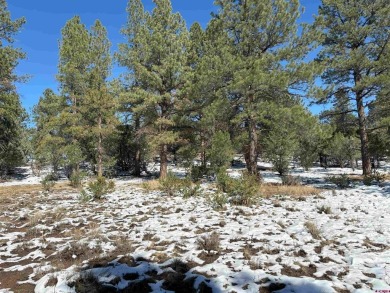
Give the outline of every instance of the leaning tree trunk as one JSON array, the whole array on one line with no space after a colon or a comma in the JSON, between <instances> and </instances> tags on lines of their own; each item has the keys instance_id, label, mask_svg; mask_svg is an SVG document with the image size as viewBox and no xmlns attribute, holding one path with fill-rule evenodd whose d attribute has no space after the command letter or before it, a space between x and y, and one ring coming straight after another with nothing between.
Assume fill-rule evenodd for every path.
<instances>
[{"instance_id":1,"label":"leaning tree trunk","mask_svg":"<svg viewBox=\"0 0 390 293\"><path fill-rule=\"evenodd\" d=\"M363 98L358 92L356 95L357 108L358 112L359 128L360 139L361 145L361 151L362 163L363 175L370 175L371 173L371 167L370 156L368 146L368 139L366 125L366 116L363 102Z\"/></svg>"},{"instance_id":2,"label":"leaning tree trunk","mask_svg":"<svg viewBox=\"0 0 390 293\"><path fill-rule=\"evenodd\" d=\"M168 149L166 144L165 144L161 146L160 151L160 178L163 179L167 177L167 170L168 160L167 156L168 152Z\"/></svg>"}]
</instances>

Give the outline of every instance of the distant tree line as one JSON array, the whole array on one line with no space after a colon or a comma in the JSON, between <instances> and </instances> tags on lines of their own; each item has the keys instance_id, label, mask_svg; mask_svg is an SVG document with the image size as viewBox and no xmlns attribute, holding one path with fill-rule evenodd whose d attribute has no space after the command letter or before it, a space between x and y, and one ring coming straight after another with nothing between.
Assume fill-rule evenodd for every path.
<instances>
[{"instance_id":1,"label":"distant tree line","mask_svg":"<svg viewBox=\"0 0 390 293\"><path fill-rule=\"evenodd\" d=\"M25 54L12 46L13 36L24 23L24 18L12 22L5 0L0 0L0 173L6 174L28 157L36 169L50 164L55 172L61 168L71 177L85 162L100 177L110 170L120 170L140 175L151 158L159 157L161 178L167 177L169 159L177 160L199 175L225 170L236 152L243 155L248 173L260 178L257 163L259 157L269 160L282 176L288 172L291 159L308 169L319 159L324 166L334 163L355 168L358 159L362 160L363 175L370 175L373 163L390 154L390 105L389 100L390 74L390 7L385 0L323 0L312 24L298 24L302 9L298 0L215 0L217 8L205 30L196 22L189 29L180 14L173 12L170 0L159 0L152 11L145 11L141 0L129 0L127 7L128 19L121 32L127 41L119 45L119 50L112 55L106 29L98 19L89 30L77 15L64 24L59 49L59 61L57 79L60 85L59 95L52 89L45 89L33 111L34 129L25 126L26 114L21 105L15 85L21 78L15 75L16 64ZM319 103L332 104L332 108L315 117L303 104L308 97ZM110 79L113 62L127 69L119 79ZM201 166L192 166L195 159L199 160Z\"/></svg>"}]
</instances>

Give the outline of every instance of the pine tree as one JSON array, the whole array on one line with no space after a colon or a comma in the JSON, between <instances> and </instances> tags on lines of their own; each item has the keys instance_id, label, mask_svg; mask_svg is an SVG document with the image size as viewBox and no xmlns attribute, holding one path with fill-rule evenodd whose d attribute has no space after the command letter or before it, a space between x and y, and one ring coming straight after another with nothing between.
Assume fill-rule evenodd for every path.
<instances>
[{"instance_id":1,"label":"pine tree","mask_svg":"<svg viewBox=\"0 0 390 293\"><path fill-rule=\"evenodd\" d=\"M154 1L156 5L151 14L145 14L139 0L129 0L129 21L124 32L130 43L121 47L120 60L121 64L127 66L132 74L134 82L131 96L134 114L142 115L144 131L150 136L151 145L160 155L160 177L164 178L167 174L168 152L168 147L178 142L179 135L176 129L175 116L181 107L182 90L186 81L187 61L188 32L180 14L172 12L171 2L167 0ZM140 19L145 24L141 26L135 24Z\"/></svg>"},{"instance_id":2,"label":"pine tree","mask_svg":"<svg viewBox=\"0 0 390 293\"><path fill-rule=\"evenodd\" d=\"M52 167L54 172L57 172L59 168L63 163L63 153L66 142L63 131L65 126L62 121L61 113L66 107L66 101L64 97L60 95L56 95L51 89L46 89L43 94L38 103L33 110L33 116L36 128L36 131L33 139L34 155L35 163L39 166L50 164Z\"/></svg>"},{"instance_id":3,"label":"pine tree","mask_svg":"<svg viewBox=\"0 0 390 293\"><path fill-rule=\"evenodd\" d=\"M23 160L23 153L21 141L22 139L23 125L26 115L22 106L14 83L23 79L15 74L15 70L19 60L25 57L22 51L13 47L14 36L25 22L24 17L13 21L8 10L5 0L0 0L0 175L8 172L13 168L19 165Z\"/></svg>"},{"instance_id":4,"label":"pine tree","mask_svg":"<svg viewBox=\"0 0 390 293\"><path fill-rule=\"evenodd\" d=\"M244 0L218 0L214 2L221 8L215 18L221 21L221 24L229 37L233 55L233 60L228 60L232 73L232 78L228 82L227 87L229 96L233 103L240 112L235 120L238 125L244 125L247 134L244 149L248 172L253 175L258 175L257 166L257 161L259 150L259 143L261 139L259 131L259 111L262 102L269 100L281 100L290 98L289 90L293 87L298 87L311 75L311 67L303 64L302 60L309 48L306 39L297 38L297 26L296 22L299 16L299 2L295 0L270 0L264 1Z\"/></svg>"},{"instance_id":5,"label":"pine tree","mask_svg":"<svg viewBox=\"0 0 390 293\"><path fill-rule=\"evenodd\" d=\"M389 29L389 20L390 8L387 0L354 0L350 1L338 0L323 0L314 24L317 29L321 31L322 37L322 48L318 59L326 66L322 78L326 87L321 96L326 99L334 97L342 91L351 100L355 102L355 111L357 112L363 170L363 175L369 175L371 171L366 111L366 107L374 100L386 82L384 77L388 76L390 68L388 62L390 33Z\"/></svg>"},{"instance_id":6,"label":"pine tree","mask_svg":"<svg viewBox=\"0 0 390 293\"><path fill-rule=\"evenodd\" d=\"M81 140L84 132L83 117L80 108L86 95L88 87L89 76L88 72L90 64L90 35L84 24L82 24L79 16L75 16L67 22L62 30L62 38L60 44L60 57L58 69L59 71L57 78L60 84L61 93L66 99L67 107L63 109L62 114L63 123L66 127L64 129L64 136L67 142L67 146L63 149L71 172L78 170L79 164L86 157L83 153Z\"/></svg>"},{"instance_id":7,"label":"pine tree","mask_svg":"<svg viewBox=\"0 0 390 293\"><path fill-rule=\"evenodd\" d=\"M112 93L110 93L107 82L107 79L110 73L111 65L110 47L111 45L108 39L106 30L98 19L94 24L91 30L89 51L89 58L90 64L88 70L89 79L87 85L86 93L81 103L80 112L83 116L86 124L84 137L88 137L94 147L94 158L97 164L97 171L98 177L103 177L103 165L109 163L109 159L104 149L104 145L107 139L114 131L117 124L117 120L115 116L116 106L116 102Z\"/></svg>"}]
</instances>

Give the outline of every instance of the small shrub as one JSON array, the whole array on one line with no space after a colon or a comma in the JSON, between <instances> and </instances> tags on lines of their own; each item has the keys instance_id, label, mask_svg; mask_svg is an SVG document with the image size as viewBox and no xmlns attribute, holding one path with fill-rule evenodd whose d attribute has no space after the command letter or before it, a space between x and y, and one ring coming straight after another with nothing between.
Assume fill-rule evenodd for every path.
<instances>
[{"instance_id":1,"label":"small shrub","mask_svg":"<svg viewBox=\"0 0 390 293\"><path fill-rule=\"evenodd\" d=\"M87 189L82 191L80 196L81 200L100 199L105 195L114 191L115 189L115 185L114 181L110 180L108 180L104 177L98 177L96 180L89 183Z\"/></svg>"},{"instance_id":2,"label":"small shrub","mask_svg":"<svg viewBox=\"0 0 390 293\"><path fill-rule=\"evenodd\" d=\"M141 183L141 187L147 191L148 192L161 189L161 188L160 184L158 180L149 180Z\"/></svg>"},{"instance_id":3,"label":"small shrub","mask_svg":"<svg viewBox=\"0 0 390 293\"><path fill-rule=\"evenodd\" d=\"M257 203L259 199L259 184L256 176L248 174L247 172L243 172L242 176L236 179L234 178L224 178L224 185L222 188L228 195L231 203L238 205L243 205L247 206L252 205Z\"/></svg>"},{"instance_id":4,"label":"small shrub","mask_svg":"<svg viewBox=\"0 0 390 293\"><path fill-rule=\"evenodd\" d=\"M47 175L42 179L41 183L43 187L44 191L48 192L51 191L55 184L55 182L57 179L57 178L54 173L53 175L52 173Z\"/></svg>"},{"instance_id":5,"label":"small shrub","mask_svg":"<svg viewBox=\"0 0 390 293\"><path fill-rule=\"evenodd\" d=\"M304 225L307 229L310 234L311 234L313 238L318 240L321 239L321 234L320 230L319 230L314 222L307 221Z\"/></svg>"},{"instance_id":6,"label":"small shrub","mask_svg":"<svg viewBox=\"0 0 390 293\"><path fill-rule=\"evenodd\" d=\"M335 176L329 176L327 180L334 184L338 187L342 189L343 189L347 188L351 186L351 181L347 174L341 174L343 175Z\"/></svg>"},{"instance_id":7,"label":"small shrub","mask_svg":"<svg viewBox=\"0 0 390 293\"><path fill-rule=\"evenodd\" d=\"M324 213L327 214L331 214L332 212L330 206L328 206L322 205L322 206L317 208L318 213L320 214Z\"/></svg>"},{"instance_id":8,"label":"small shrub","mask_svg":"<svg viewBox=\"0 0 390 293\"><path fill-rule=\"evenodd\" d=\"M195 184L193 185L190 181L188 185L187 183L183 188L182 190L183 198L185 198L196 197L201 195L201 188L200 184Z\"/></svg>"},{"instance_id":9,"label":"small shrub","mask_svg":"<svg viewBox=\"0 0 390 293\"><path fill-rule=\"evenodd\" d=\"M210 198L212 208L216 210L221 210L225 209L225 207L229 200L227 195L220 191L215 192Z\"/></svg>"},{"instance_id":10,"label":"small shrub","mask_svg":"<svg viewBox=\"0 0 390 293\"><path fill-rule=\"evenodd\" d=\"M375 170L373 173L373 175L372 175L374 179L377 183L381 183L384 182L384 181L386 177L386 175L379 172Z\"/></svg>"},{"instance_id":11,"label":"small shrub","mask_svg":"<svg viewBox=\"0 0 390 293\"><path fill-rule=\"evenodd\" d=\"M363 178L363 184L367 186L371 186L373 184L373 180L374 180L372 176L368 175L365 175Z\"/></svg>"},{"instance_id":12,"label":"small shrub","mask_svg":"<svg viewBox=\"0 0 390 293\"><path fill-rule=\"evenodd\" d=\"M69 181L70 179L70 185L75 188L80 188L82 186L82 182L85 177L86 177L86 173L81 171L73 171L71 175L70 176Z\"/></svg>"},{"instance_id":13,"label":"small shrub","mask_svg":"<svg viewBox=\"0 0 390 293\"><path fill-rule=\"evenodd\" d=\"M169 196L174 196L179 194L186 183L188 184L188 182L183 182L186 180L182 180L176 176L171 172L168 172L167 176L164 178L159 180L161 191L165 194Z\"/></svg>"},{"instance_id":14,"label":"small shrub","mask_svg":"<svg viewBox=\"0 0 390 293\"><path fill-rule=\"evenodd\" d=\"M282 179L282 184L288 186L297 186L301 185L301 181L299 177L297 177L290 175L284 175L280 178Z\"/></svg>"},{"instance_id":15,"label":"small shrub","mask_svg":"<svg viewBox=\"0 0 390 293\"><path fill-rule=\"evenodd\" d=\"M382 174L375 170L372 174L368 175L365 175L363 178L363 184L369 186L373 184L373 182L376 182L378 184L382 183L385 179L386 174Z\"/></svg>"},{"instance_id":16,"label":"small shrub","mask_svg":"<svg viewBox=\"0 0 390 293\"><path fill-rule=\"evenodd\" d=\"M204 250L207 251L207 252L209 255L211 251L216 251L218 252L220 248L220 238L218 233L214 231L210 234L201 236L197 240L198 249Z\"/></svg>"},{"instance_id":17,"label":"small shrub","mask_svg":"<svg viewBox=\"0 0 390 293\"><path fill-rule=\"evenodd\" d=\"M79 293L98 292L105 292L105 286L99 282L99 278L96 276L91 273L93 272L82 272L79 277L74 283L75 291Z\"/></svg>"},{"instance_id":18,"label":"small shrub","mask_svg":"<svg viewBox=\"0 0 390 293\"><path fill-rule=\"evenodd\" d=\"M93 200L93 198L92 194L88 193L85 189L81 190L79 196L78 195L78 200L82 202L87 202Z\"/></svg>"},{"instance_id":19,"label":"small shrub","mask_svg":"<svg viewBox=\"0 0 390 293\"><path fill-rule=\"evenodd\" d=\"M207 167L203 166L192 166L190 172L192 181L196 182L203 178L203 177L208 175L209 174L209 170Z\"/></svg>"}]
</instances>

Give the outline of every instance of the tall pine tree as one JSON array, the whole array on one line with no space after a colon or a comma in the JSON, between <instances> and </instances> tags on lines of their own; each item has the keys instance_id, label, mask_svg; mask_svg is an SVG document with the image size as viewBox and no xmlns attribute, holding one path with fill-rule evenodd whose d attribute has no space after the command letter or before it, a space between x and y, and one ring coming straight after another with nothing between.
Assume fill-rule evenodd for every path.
<instances>
[{"instance_id":1,"label":"tall pine tree","mask_svg":"<svg viewBox=\"0 0 390 293\"><path fill-rule=\"evenodd\" d=\"M389 28L390 24L390 7L387 0L353 0L349 1L339 0L323 0L319 10L319 14L315 20L315 27L321 31L322 37L322 48L318 58L324 65L323 81L326 88L321 94L326 99L337 97L338 93L342 92L351 100L355 101L355 110L357 114L361 149L362 166L364 175L369 175L371 171L366 111L368 106L372 103L385 84L390 68L388 61L390 32Z\"/></svg>"},{"instance_id":2,"label":"tall pine tree","mask_svg":"<svg viewBox=\"0 0 390 293\"><path fill-rule=\"evenodd\" d=\"M79 164L84 158L81 141L84 129L83 124L83 117L80 108L86 95L88 87L88 81L89 77L88 72L90 64L90 35L84 24L82 24L79 16L75 16L67 22L62 30L62 38L60 44L60 58L58 68L59 72L57 78L60 84L61 93L66 99L67 107L63 109L62 118L65 126L64 133L68 146L64 149L70 173L79 169Z\"/></svg>"},{"instance_id":3,"label":"tall pine tree","mask_svg":"<svg viewBox=\"0 0 390 293\"><path fill-rule=\"evenodd\" d=\"M292 98L291 88L298 89L306 79L311 76L311 66L304 66L302 60L309 49L307 39L297 38L297 20L300 14L299 0L268 0L264 1L248 0L218 0L214 2L221 8L215 18L221 21L223 27L230 39L230 44L232 48L233 56L229 64L232 70L232 77L227 84L227 90L232 103L240 113L235 120L238 125L244 125L247 135L245 139L244 152L249 174L258 175L257 166L257 160L259 152L259 143L262 139L260 136L259 125L261 103L265 101L281 101ZM308 36L305 31L302 35Z\"/></svg>"},{"instance_id":4,"label":"tall pine tree","mask_svg":"<svg viewBox=\"0 0 390 293\"><path fill-rule=\"evenodd\" d=\"M129 0L129 21L124 32L130 43L121 47L120 58L121 64L127 67L132 74L133 84L131 97L133 104L133 112L137 115L142 115L144 130L149 136L152 147L160 156L160 177L164 178L167 174L168 153L169 147L178 142L179 135L176 129L176 116L181 107L182 91L186 82L186 74L188 70L187 61L187 49L189 38L185 23L179 13L173 13L170 0L153 1L156 5L151 14L145 13L139 0ZM141 26L137 25L138 17L145 23Z\"/></svg>"},{"instance_id":5,"label":"tall pine tree","mask_svg":"<svg viewBox=\"0 0 390 293\"><path fill-rule=\"evenodd\" d=\"M85 119L84 137L88 137L93 147L93 154L97 167L97 174L99 177L103 176L103 166L109 164L109 158L105 149L104 145L106 141L114 132L117 121L115 116L116 106L116 102L113 95L110 91L107 82L109 76L112 63L111 61L110 48L111 45L108 39L106 29L98 19L91 29L89 52L89 58L90 64L88 70L89 79L86 86L86 94L81 103L80 111Z\"/></svg>"},{"instance_id":6,"label":"tall pine tree","mask_svg":"<svg viewBox=\"0 0 390 293\"><path fill-rule=\"evenodd\" d=\"M13 168L19 165L23 159L23 151L21 147L23 124L25 113L21 105L18 93L16 92L15 82L20 81L20 77L15 74L15 69L18 64L19 60L25 57L22 51L13 47L14 36L25 22L24 17L13 21L8 10L5 0L0 0L0 175L8 172Z\"/></svg>"}]
</instances>

